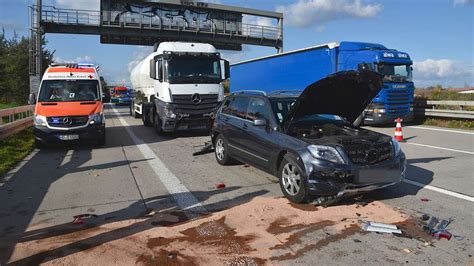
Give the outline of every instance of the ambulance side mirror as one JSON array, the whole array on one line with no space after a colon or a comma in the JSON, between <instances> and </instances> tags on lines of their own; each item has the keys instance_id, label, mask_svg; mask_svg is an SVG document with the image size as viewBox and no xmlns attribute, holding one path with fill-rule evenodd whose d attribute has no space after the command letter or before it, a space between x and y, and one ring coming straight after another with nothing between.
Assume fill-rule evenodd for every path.
<instances>
[{"instance_id":1,"label":"ambulance side mirror","mask_svg":"<svg viewBox=\"0 0 474 266\"><path fill-rule=\"evenodd\" d=\"M35 93L30 93L28 103L29 105L33 105L36 104L36 97Z\"/></svg>"}]
</instances>

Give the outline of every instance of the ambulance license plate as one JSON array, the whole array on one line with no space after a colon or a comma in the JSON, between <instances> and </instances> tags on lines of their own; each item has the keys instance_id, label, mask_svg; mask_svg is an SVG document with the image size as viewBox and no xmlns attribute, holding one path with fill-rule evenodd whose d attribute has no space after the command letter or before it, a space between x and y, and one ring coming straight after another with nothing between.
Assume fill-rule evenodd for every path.
<instances>
[{"instance_id":1,"label":"ambulance license plate","mask_svg":"<svg viewBox=\"0 0 474 266\"><path fill-rule=\"evenodd\" d=\"M75 134L77 135L57 135L57 137L61 140L65 141L72 140L77 140L79 139L79 135Z\"/></svg>"}]
</instances>

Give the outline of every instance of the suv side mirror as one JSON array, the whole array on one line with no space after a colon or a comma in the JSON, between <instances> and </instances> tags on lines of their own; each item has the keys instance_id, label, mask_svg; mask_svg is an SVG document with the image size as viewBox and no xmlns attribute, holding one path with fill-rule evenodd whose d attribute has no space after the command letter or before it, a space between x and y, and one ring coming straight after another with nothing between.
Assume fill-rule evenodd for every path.
<instances>
[{"instance_id":1,"label":"suv side mirror","mask_svg":"<svg viewBox=\"0 0 474 266\"><path fill-rule=\"evenodd\" d=\"M36 97L35 93L30 93L28 102L31 106L32 105L36 104Z\"/></svg>"},{"instance_id":2,"label":"suv side mirror","mask_svg":"<svg viewBox=\"0 0 474 266\"><path fill-rule=\"evenodd\" d=\"M256 119L256 121L255 119L253 123L254 125L255 126L265 126L266 124L266 120L264 119Z\"/></svg>"}]
</instances>

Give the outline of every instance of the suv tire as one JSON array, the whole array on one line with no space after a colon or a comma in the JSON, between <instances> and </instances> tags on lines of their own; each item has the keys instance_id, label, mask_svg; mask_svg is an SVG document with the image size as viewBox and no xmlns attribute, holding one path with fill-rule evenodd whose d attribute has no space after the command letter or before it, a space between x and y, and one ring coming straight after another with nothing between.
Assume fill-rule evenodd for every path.
<instances>
[{"instance_id":1,"label":"suv tire","mask_svg":"<svg viewBox=\"0 0 474 266\"><path fill-rule=\"evenodd\" d=\"M299 165L295 156L291 154L286 154L283 159L280 165L278 172L280 187L285 197L291 201L298 204L307 202L309 198L308 193L306 189L306 183L303 169Z\"/></svg>"},{"instance_id":2,"label":"suv tire","mask_svg":"<svg viewBox=\"0 0 474 266\"><path fill-rule=\"evenodd\" d=\"M220 134L216 137L214 144L215 149L215 156L218 163L222 165L227 165L231 164L233 159L228 155L228 147L226 139Z\"/></svg>"}]
</instances>

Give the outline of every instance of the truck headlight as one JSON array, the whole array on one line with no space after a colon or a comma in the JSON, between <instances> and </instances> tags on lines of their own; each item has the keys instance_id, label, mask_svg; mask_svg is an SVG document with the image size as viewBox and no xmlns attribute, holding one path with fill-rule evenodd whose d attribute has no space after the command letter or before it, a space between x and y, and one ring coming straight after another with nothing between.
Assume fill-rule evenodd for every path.
<instances>
[{"instance_id":1,"label":"truck headlight","mask_svg":"<svg viewBox=\"0 0 474 266\"><path fill-rule=\"evenodd\" d=\"M386 113L386 110L385 109L381 109L375 108L373 112L376 113Z\"/></svg>"},{"instance_id":2,"label":"truck headlight","mask_svg":"<svg viewBox=\"0 0 474 266\"><path fill-rule=\"evenodd\" d=\"M102 112L100 112L89 116L90 124L100 124L104 122L105 120L105 118Z\"/></svg>"},{"instance_id":3,"label":"truck headlight","mask_svg":"<svg viewBox=\"0 0 474 266\"><path fill-rule=\"evenodd\" d=\"M314 158L329 161L335 163L341 164L345 163L341 155L334 147L317 145L311 145L307 147L307 149L311 154Z\"/></svg>"},{"instance_id":4,"label":"truck headlight","mask_svg":"<svg viewBox=\"0 0 474 266\"><path fill-rule=\"evenodd\" d=\"M165 116L169 118L173 118L172 119L176 118L176 114L174 113L172 109L165 108L164 110L165 112Z\"/></svg>"},{"instance_id":5,"label":"truck headlight","mask_svg":"<svg viewBox=\"0 0 474 266\"><path fill-rule=\"evenodd\" d=\"M41 115L36 115L35 113L34 118L34 125L37 126L43 126L43 127L47 126L47 122L46 117Z\"/></svg>"},{"instance_id":6,"label":"truck headlight","mask_svg":"<svg viewBox=\"0 0 474 266\"><path fill-rule=\"evenodd\" d=\"M400 154L401 150L401 147L398 141L393 138L392 139L391 141L394 155L396 157Z\"/></svg>"}]
</instances>

